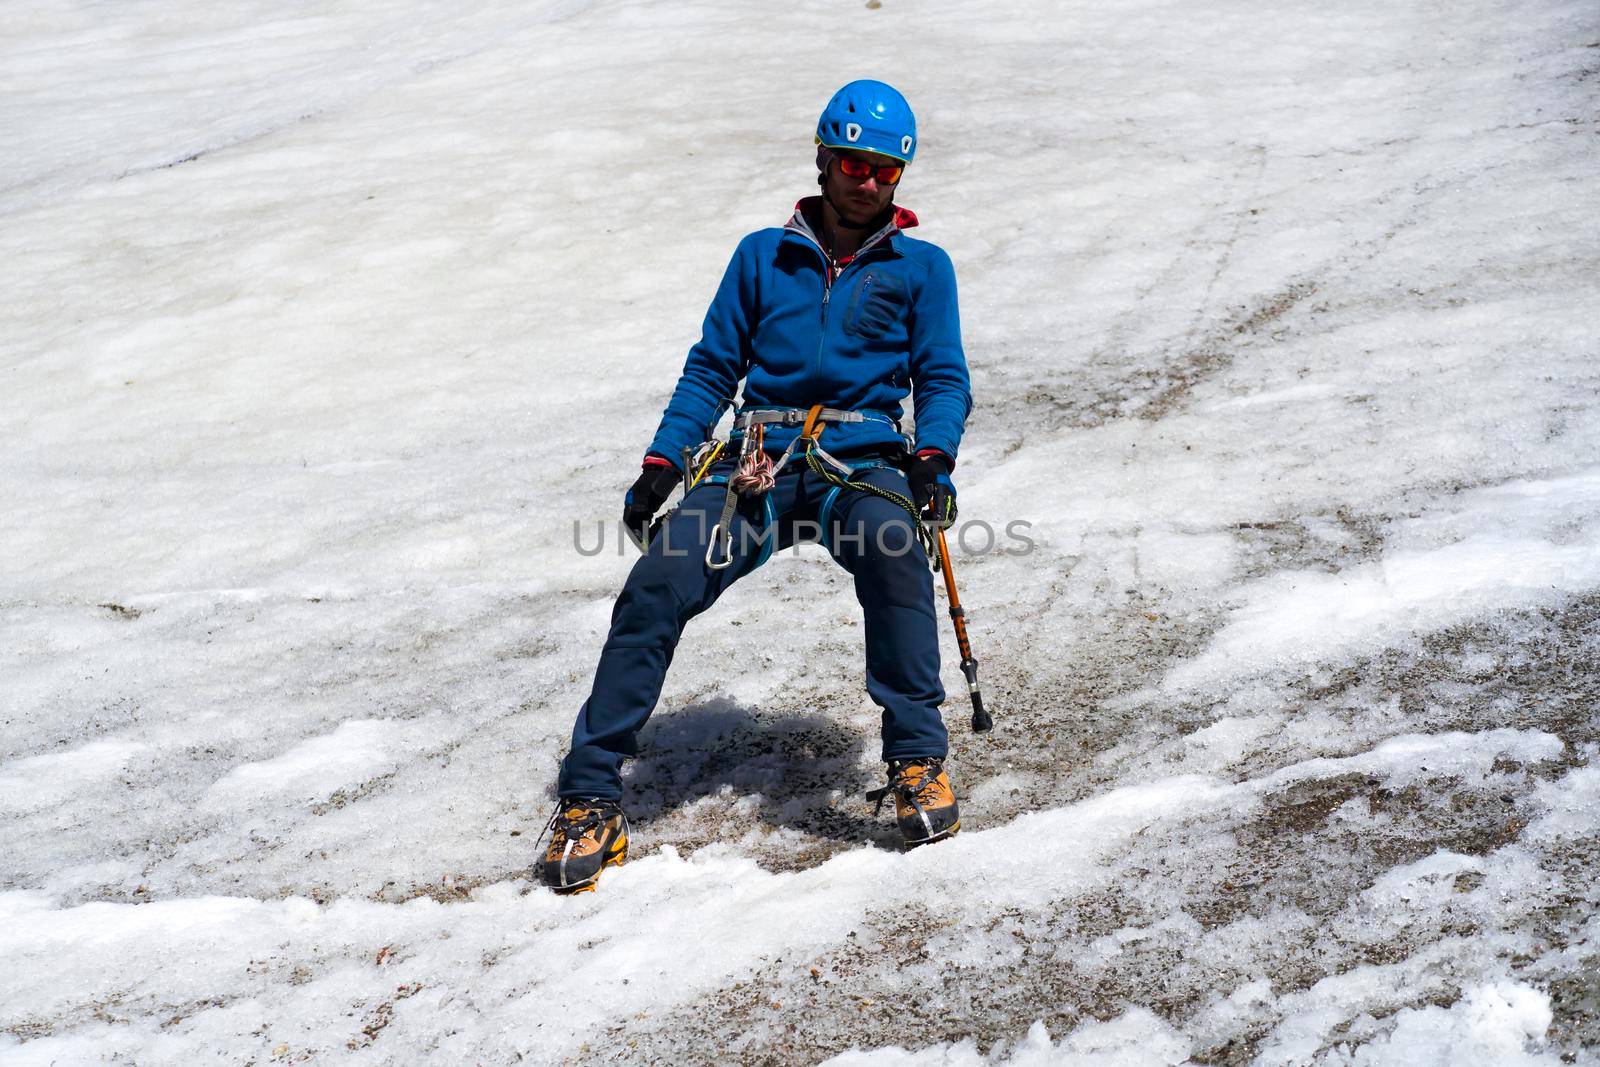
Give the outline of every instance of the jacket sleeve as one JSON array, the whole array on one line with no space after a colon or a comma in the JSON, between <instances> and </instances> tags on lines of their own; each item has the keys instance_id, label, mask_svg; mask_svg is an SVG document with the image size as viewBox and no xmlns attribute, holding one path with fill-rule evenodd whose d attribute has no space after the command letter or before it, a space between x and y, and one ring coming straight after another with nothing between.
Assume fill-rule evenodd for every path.
<instances>
[{"instance_id":1,"label":"jacket sleeve","mask_svg":"<svg viewBox=\"0 0 1600 1067\"><path fill-rule=\"evenodd\" d=\"M740 242L727 268L703 322L701 339L690 349L682 373L647 451L670 459L674 466L683 467L682 449L702 444L727 404L733 403L738 385L751 363L751 325L755 317L756 258L752 234Z\"/></svg>"},{"instance_id":2,"label":"jacket sleeve","mask_svg":"<svg viewBox=\"0 0 1600 1067\"><path fill-rule=\"evenodd\" d=\"M972 404L969 376L961 340L955 274L950 258L942 249L934 248L927 274L913 309L910 362L916 429L915 451L935 448L955 460L966 419Z\"/></svg>"}]
</instances>

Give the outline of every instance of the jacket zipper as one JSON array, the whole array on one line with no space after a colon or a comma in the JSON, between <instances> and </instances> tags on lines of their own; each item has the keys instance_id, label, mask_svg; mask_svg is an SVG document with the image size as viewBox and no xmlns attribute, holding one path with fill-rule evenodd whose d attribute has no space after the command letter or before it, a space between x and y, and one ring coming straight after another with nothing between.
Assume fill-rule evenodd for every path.
<instances>
[{"instance_id":1,"label":"jacket zipper","mask_svg":"<svg viewBox=\"0 0 1600 1067\"><path fill-rule=\"evenodd\" d=\"M814 362L813 375L820 373L825 344L828 306L831 294L832 274L832 262L827 253L816 240L802 230L797 228L789 231L801 237L817 251L823 262L824 278L824 292L820 307L820 320L818 349Z\"/></svg>"},{"instance_id":2,"label":"jacket zipper","mask_svg":"<svg viewBox=\"0 0 1600 1067\"><path fill-rule=\"evenodd\" d=\"M819 331L819 343L816 357L814 363L814 377L821 372L826 339L827 317L831 293L833 269L831 262L825 262L825 284L823 298L821 304L821 327ZM826 253L824 257L827 260Z\"/></svg>"}]
</instances>

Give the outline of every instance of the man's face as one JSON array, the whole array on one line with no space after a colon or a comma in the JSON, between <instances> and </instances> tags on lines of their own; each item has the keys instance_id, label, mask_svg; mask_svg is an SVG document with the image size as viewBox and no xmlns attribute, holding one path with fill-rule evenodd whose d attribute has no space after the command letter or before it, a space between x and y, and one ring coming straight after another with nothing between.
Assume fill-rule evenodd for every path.
<instances>
[{"instance_id":1,"label":"man's face","mask_svg":"<svg viewBox=\"0 0 1600 1067\"><path fill-rule=\"evenodd\" d=\"M901 167L899 160L873 153L840 149L833 151L834 158L829 160L826 176L826 189L835 208L846 221L857 224L866 223L883 211L892 201L896 185L878 182L877 167ZM840 159L862 162L874 168L861 179L844 174L840 165Z\"/></svg>"}]
</instances>

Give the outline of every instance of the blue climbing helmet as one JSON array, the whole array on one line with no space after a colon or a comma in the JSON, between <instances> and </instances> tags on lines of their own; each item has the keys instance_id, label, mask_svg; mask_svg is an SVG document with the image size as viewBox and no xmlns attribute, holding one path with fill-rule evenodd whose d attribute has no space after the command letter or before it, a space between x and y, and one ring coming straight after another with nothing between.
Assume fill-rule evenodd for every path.
<instances>
[{"instance_id":1,"label":"blue climbing helmet","mask_svg":"<svg viewBox=\"0 0 1600 1067\"><path fill-rule=\"evenodd\" d=\"M816 131L816 143L830 149L855 149L897 158L908 164L913 160L916 147L916 118L902 94L885 82L863 79L846 84L833 95L819 118Z\"/></svg>"}]
</instances>

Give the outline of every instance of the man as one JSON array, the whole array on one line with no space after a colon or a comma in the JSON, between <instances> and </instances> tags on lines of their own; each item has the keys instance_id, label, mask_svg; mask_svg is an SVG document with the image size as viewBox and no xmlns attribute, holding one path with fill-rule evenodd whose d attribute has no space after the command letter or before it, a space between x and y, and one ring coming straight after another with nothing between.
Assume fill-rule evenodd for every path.
<instances>
[{"instance_id":1,"label":"man","mask_svg":"<svg viewBox=\"0 0 1600 1067\"><path fill-rule=\"evenodd\" d=\"M910 846L940 840L959 830L959 809L947 774L937 627L922 518L948 526L957 514L951 472L972 398L959 332L954 271L943 250L905 235L917 218L892 200L916 147L915 116L900 93L880 81L855 81L838 90L819 119L815 138L821 195L802 199L787 226L750 233L738 245L633 486L625 497L624 523L645 548L617 601L590 697L580 710L558 783L559 802L539 869L543 883L562 893L592 889L604 867L624 861L628 842L619 769L655 704L683 626L777 549L816 537L853 576L864 614L867 691L881 710L888 785L876 796L894 795L899 826ZM738 456L690 460L735 396L742 378L743 399L729 442ZM652 526L651 519L686 476L692 487L676 510ZM908 391L915 395L916 442L902 435L899 421Z\"/></svg>"}]
</instances>

